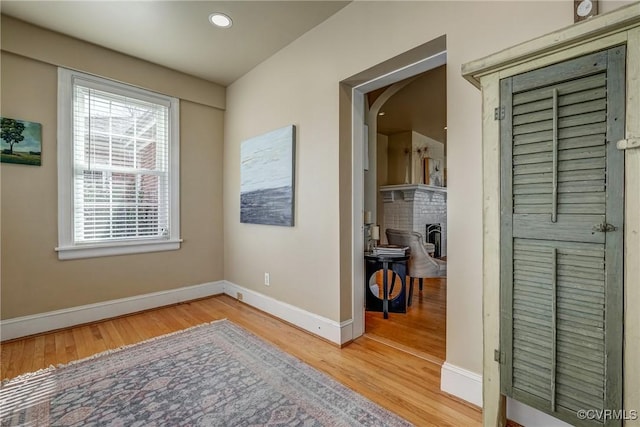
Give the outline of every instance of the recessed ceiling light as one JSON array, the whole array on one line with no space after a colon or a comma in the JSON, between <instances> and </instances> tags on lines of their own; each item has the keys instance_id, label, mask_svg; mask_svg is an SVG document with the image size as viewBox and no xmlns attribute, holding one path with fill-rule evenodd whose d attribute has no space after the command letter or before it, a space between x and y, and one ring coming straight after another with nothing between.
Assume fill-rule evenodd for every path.
<instances>
[{"instance_id":1,"label":"recessed ceiling light","mask_svg":"<svg viewBox=\"0 0 640 427\"><path fill-rule=\"evenodd\" d=\"M223 28L228 28L232 26L232 21L230 17L222 13L213 13L209 15L209 21L214 25Z\"/></svg>"}]
</instances>

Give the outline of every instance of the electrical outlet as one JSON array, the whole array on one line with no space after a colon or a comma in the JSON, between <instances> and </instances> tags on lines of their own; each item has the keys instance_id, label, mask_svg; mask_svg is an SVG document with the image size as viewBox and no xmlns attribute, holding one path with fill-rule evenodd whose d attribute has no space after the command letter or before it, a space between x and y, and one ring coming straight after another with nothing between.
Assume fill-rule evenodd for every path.
<instances>
[{"instance_id":1,"label":"electrical outlet","mask_svg":"<svg viewBox=\"0 0 640 427\"><path fill-rule=\"evenodd\" d=\"M270 286L270 273L266 272L264 274L264 285L266 286Z\"/></svg>"},{"instance_id":2,"label":"electrical outlet","mask_svg":"<svg viewBox=\"0 0 640 427\"><path fill-rule=\"evenodd\" d=\"M238 301L242 301L243 299L243 294L241 292L237 292L237 299Z\"/></svg>"}]
</instances>

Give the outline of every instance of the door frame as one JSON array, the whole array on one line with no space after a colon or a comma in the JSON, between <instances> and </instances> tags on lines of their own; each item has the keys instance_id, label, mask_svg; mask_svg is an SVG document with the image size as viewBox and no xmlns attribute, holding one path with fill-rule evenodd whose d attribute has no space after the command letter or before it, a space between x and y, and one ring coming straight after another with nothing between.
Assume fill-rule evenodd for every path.
<instances>
[{"instance_id":1,"label":"door frame","mask_svg":"<svg viewBox=\"0 0 640 427\"><path fill-rule=\"evenodd\" d=\"M365 95L369 92L414 76L446 64L446 36L437 39L382 63L346 80L340 83L351 93L351 139L352 143L351 158L351 230L351 268L352 324L352 340L364 334L365 326L364 293L363 288L365 279L363 258L364 254L364 214L364 168L365 118L367 114L365 102ZM391 62L393 64L389 72ZM366 77L362 78L363 73Z\"/></svg>"}]
</instances>

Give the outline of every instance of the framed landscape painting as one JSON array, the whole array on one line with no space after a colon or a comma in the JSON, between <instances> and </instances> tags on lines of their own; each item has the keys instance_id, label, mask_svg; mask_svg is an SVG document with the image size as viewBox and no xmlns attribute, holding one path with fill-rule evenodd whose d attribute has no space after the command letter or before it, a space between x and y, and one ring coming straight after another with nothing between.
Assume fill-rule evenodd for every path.
<instances>
[{"instance_id":1,"label":"framed landscape painting","mask_svg":"<svg viewBox=\"0 0 640 427\"><path fill-rule=\"evenodd\" d=\"M26 121L3 117L0 117L1 130L0 135L1 147L1 162L8 163L32 165L41 166L42 137L42 127L40 123Z\"/></svg>"},{"instance_id":2,"label":"framed landscape painting","mask_svg":"<svg viewBox=\"0 0 640 427\"><path fill-rule=\"evenodd\" d=\"M293 124L244 141L241 145L241 154L240 217L241 223L261 224L283 226L294 226L294 218L295 136L297 130Z\"/></svg>"}]
</instances>

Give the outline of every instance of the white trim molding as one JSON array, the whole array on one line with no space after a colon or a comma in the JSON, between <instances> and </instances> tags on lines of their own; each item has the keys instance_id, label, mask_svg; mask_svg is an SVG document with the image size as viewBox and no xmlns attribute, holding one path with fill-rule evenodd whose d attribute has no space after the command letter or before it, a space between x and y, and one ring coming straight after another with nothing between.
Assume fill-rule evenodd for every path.
<instances>
[{"instance_id":1,"label":"white trim molding","mask_svg":"<svg viewBox=\"0 0 640 427\"><path fill-rule=\"evenodd\" d=\"M479 407L482 407L482 375L473 372L448 363L444 362L441 369L441 390L449 394L456 396Z\"/></svg>"},{"instance_id":2,"label":"white trim molding","mask_svg":"<svg viewBox=\"0 0 640 427\"><path fill-rule=\"evenodd\" d=\"M59 67L58 72L57 162L58 178L58 245L55 249L59 260L64 260L174 250L181 249L180 229L180 102L177 98L108 79ZM166 150L160 158L167 158L167 165L152 170L159 178L159 182L167 182L166 187L167 197L159 197L159 217L168 217L157 225L164 227L164 233L151 236L130 236L126 238L104 238L92 235L88 241L84 241L84 232L79 233L83 236L79 241L77 229L84 230L84 216L75 214L83 210L84 195L77 192L75 180L82 175L82 171L94 170L89 159L82 158L84 139L74 136L79 131L76 127L77 123L83 123L81 115L76 117L78 100L74 91L76 87L94 89L114 95L125 96L132 102L142 101L167 112ZM125 169L112 165L102 165L101 169L94 169L106 173L116 172L122 170L138 173L143 170L138 167ZM93 128L81 129L81 134Z\"/></svg>"},{"instance_id":3,"label":"white trim molding","mask_svg":"<svg viewBox=\"0 0 640 427\"><path fill-rule=\"evenodd\" d=\"M507 418L521 425L529 427L571 427L571 425L529 406L507 397Z\"/></svg>"},{"instance_id":4,"label":"white trim molding","mask_svg":"<svg viewBox=\"0 0 640 427\"><path fill-rule=\"evenodd\" d=\"M177 303L220 294L224 292L224 285L223 281L217 281L191 286L130 297L75 307L0 321L0 339L5 340L12 339L110 318Z\"/></svg>"},{"instance_id":5,"label":"white trim molding","mask_svg":"<svg viewBox=\"0 0 640 427\"><path fill-rule=\"evenodd\" d=\"M344 345L350 342L354 339L357 338L354 334L354 324L353 319L349 319L340 323L340 340L339 344Z\"/></svg>"},{"instance_id":6,"label":"white trim molding","mask_svg":"<svg viewBox=\"0 0 640 427\"><path fill-rule=\"evenodd\" d=\"M326 318L257 292L240 286L228 281L224 281L224 293L234 298L240 299L238 293L242 294L242 302L276 317L318 336L336 344L341 345L349 341L353 338L352 326L353 322L350 320L340 323Z\"/></svg>"},{"instance_id":7,"label":"white trim molding","mask_svg":"<svg viewBox=\"0 0 640 427\"><path fill-rule=\"evenodd\" d=\"M472 372L446 362L442 365L441 374L441 390L447 393L462 399L482 408L482 375ZM521 425L529 427L569 427L570 425L564 422L520 402L507 398L507 418Z\"/></svg>"},{"instance_id":8,"label":"white trim molding","mask_svg":"<svg viewBox=\"0 0 640 427\"><path fill-rule=\"evenodd\" d=\"M175 250L180 249L182 239L175 240L159 241L155 240L147 242L142 241L126 242L122 242L115 244L89 245L60 247L56 247L55 250L58 254L58 259L62 260L119 255Z\"/></svg>"},{"instance_id":9,"label":"white trim molding","mask_svg":"<svg viewBox=\"0 0 640 427\"><path fill-rule=\"evenodd\" d=\"M347 343L353 339L353 320L348 320L339 323L227 281L213 282L108 301L4 320L0 321L0 340L13 339L124 315L173 304L221 294L225 294L238 299L238 293L242 294L241 300L245 303L294 325L313 334L339 345Z\"/></svg>"}]
</instances>

